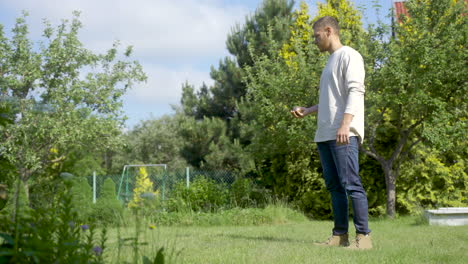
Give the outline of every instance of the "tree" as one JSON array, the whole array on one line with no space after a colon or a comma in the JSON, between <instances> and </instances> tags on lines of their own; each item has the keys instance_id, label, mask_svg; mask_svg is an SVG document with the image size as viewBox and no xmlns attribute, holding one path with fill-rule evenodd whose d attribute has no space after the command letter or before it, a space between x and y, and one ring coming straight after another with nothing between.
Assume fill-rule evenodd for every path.
<instances>
[{"instance_id":1,"label":"tree","mask_svg":"<svg viewBox=\"0 0 468 264\"><path fill-rule=\"evenodd\" d=\"M269 37L268 34L271 34L275 40L281 43L287 40L289 36L289 32L288 28L291 23L291 13L293 8L294 2L289 0L264 0L253 16L247 17L244 26L236 25L228 36L226 43L227 49L234 58L227 57L220 61L218 69L211 67L211 77L214 81L214 85L211 87L202 86L199 93L195 94L193 89L183 89L182 106L191 109L195 106L196 111L184 111L187 113L197 113L196 118L200 119L204 117L218 117L224 120L232 119L237 113L236 103L246 94L246 87L243 81L245 74L243 70L245 66L253 64L251 53L257 54L267 54L270 50L268 46ZM185 102L184 98L192 98L192 104L185 106Z\"/></svg>"},{"instance_id":2,"label":"tree","mask_svg":"<svg viewBox=\"0 0 468 264\"><path fill-rule=\"evenodd\" d=\"M367 113L368 139L363 151L381 164L385 175L387 199L387 216L394 217L396 212L396 185L402 163L407 159L413 149L421 143L449 150L460 142L466 142L462 135L467 128L466 120L468 111L466 100L462 100L468 91L466 83L467 77L466 67L467 53L465 49L467 27L464 1L433 0L412 0L405 3L410 17L401 18L402 24L395 25L396 37L387 42L382 41L373 48L381 53L376 58L375 72L369 77L367 99L369 107Z\"/></svg>"},{"instance_id":3,"label":"tree","mask_svg":"<svg viewBox=\"0 0 468 264\"><path fill-rule=\"evenodd\" d=\"M0 80L1 104L12 107L12 115L16 117L15 123L0 127L1 142L0 147L0 155L14 166L27 192L29 181L33 175L53 163L62 162L66 159L68 150L79 148L112 148L119 143L119 135L123 124L121 96L136 82L144 81L146 78L138 62L129 60L132 48L127 48L122 57L118 52L118 42L106 54L95 54L85 48L78 38L78 32L82 25L79 20L79 13L75 12L71 23L66 20L55 29L47 21L43 32L44 40L35 45L28 37L27 14L17 19L11 40L5 37L1 27L0 34Z\"/></svg>"},{"instance_id":4,"label":"tree","mask_svg":"<svg viewBox=\"0 0 468 264\"><path fill-rule=\"evenodd\" d=\"M160 164L167 164L169 168L182 168L186 167L187 163L180 153L185 141L179 134L179 115L173 116L164 116L158 119L145 120L136 125L131 131L127 132L124 138L125 144L119 152L121 154L113 155L114 170L118 171L122 169L124 165L131 163Z\"/></svg>"},{"instance_id":5,"label":"tree","mask_svg":"<svg viewBox=\"0 0 468 264\"><path fill-rule=\"evenodd\" d=\"M207 121L211 118L218 118L225 122L224 135L218 135L225 139L211 141L215 144L222 142L222 146L214 145L207 145L200 148L195 147L198 143L186 147L183 152L189 163L198 166L203 165L212 168L225 165L230 168L241 168L245 165L245 161L249 159L243 147L250 142L250 138L241 138L240 131L241 122L251 122L239 114L238 104L246 94L245 73L245 67L253 64L252 54L267 54L267 56L276 56L276 50L271 55L270 50L271 38L283 44L289 37L289 26L292 20L291 14L294 2L290 0L264 0L253 15L247 17L244 25L236 25L227 37L226 46L232 56L221 59L218 68L211 67L211 77L215 83L210 87L203 85L196 93L193 87L188 84L183 85L182 106L182 112L198 120L203 124L210 122L214 125L215 121ZM192 133L182 133L185 142L190 142L192 138L186 136ZM234 157L228 157L229 153L240 153ZM223 163L218 163L221 152ZM203 125L193 127L202 129ZM202 133L203 130L196 133Z\"/></svg>"},{"instance_id":6,"label":"tree","mask_svg":"<svg viewBox=\"0 0 468 264\"><path fill-rule=\"evenodd\" d=\"M241 132L252 134L250 144L246 147L252 155L255 161L256 170L264 184L273 189L276 194L286 196L293 200L300 200L312 183L320 179L316 170L318 158L310 147L313 142L306 132L314 130L315 124L312 119L302 120L298 122L292 118L289 112L290 108L297 104L312 104L316 97L316 89L319 80L318 69L314 69L323 63L323 59L313 46L305 44L297 39L303 40L302 29L305 22L310 30L310 18L307 12L307 5L303 3L300 10L294 13L294 23L291 27L291 39L285 46L275 41L272 36L269 42L272 56L260 55L253 55L254 61L253 67L246 67L248 89L246 100L240 105L241 115L249 117L250 122L244 123ZM289 51L291 55L287 56L285 51Z\"/></svg>"},{"instance_id":7,"label":"tree","mask_svg":"<svg viewBox=\"0 0 468 264\"><path fill-rule=\"evenodd\" d=\"M219 141L226 133L226 126L225 122L218 118L205 118L202 120L197 120L192 117L184 117L180 119L179 133L182 138L187 139L181 149L181 154L187 162L189 164L194 167L199 168L203 167L206 162L206 157L210 152L210 146L217 145Z\"/></svg>"}]
</instances>

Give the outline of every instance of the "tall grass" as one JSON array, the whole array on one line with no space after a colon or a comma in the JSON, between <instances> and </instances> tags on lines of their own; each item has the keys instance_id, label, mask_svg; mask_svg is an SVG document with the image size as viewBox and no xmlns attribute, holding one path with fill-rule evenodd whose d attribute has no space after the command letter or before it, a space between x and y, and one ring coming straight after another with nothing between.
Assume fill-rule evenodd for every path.
<instances>
[{"instance_id":1,"label":"tall grass","mask_svg":"<svg viewBox=\"0 0 468 264\"><path fill-rule=\"evenodd\" d=\"M264 208L235 208L224 210L220 210L216 212L196 212L192 211L180 212L160 212L147 217L147 221L165 226L220 226L233 225L237 226L271 224L278 224L301 221L306 221L306 217L302 214L289 208L285 205L275 204L277 205L269 205Z\"/></svg>"}]
</instances>

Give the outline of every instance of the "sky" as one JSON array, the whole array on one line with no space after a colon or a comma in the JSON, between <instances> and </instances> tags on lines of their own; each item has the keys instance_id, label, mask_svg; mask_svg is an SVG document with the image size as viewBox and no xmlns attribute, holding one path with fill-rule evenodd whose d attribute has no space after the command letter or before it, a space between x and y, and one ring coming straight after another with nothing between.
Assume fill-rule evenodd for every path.
<instances>
[{"instance_id":1,"label":"sky","mask_svg":"<svg viewBox=\"0 0 468 264\"><path fill-rule=\"evenodd\" d=\"M40 41L43 28L42 19L48 19L53 26L58 26L63 19L71 19L73 10L81 11L80 20L83 24L80 34L80 39L86 47L94 52L102 53L111 48L115 41L120 41L122 51L129 45L133 46L132 58L139 61L148 77L147 82L137 84L123 96L123 110L127 117L126 126L129 130L143 120L155 118L174 113L171 105L179 105L182 92L182 84L186 82L198 88L204 83L210 86L213 82L210 77L210 67L217 68L220 60L229 55L225 43L228 34L235 25L244 23L246 16L253 14L263 0L93 0L0 0L0 22L4 27L5 34L9 35L17 17L21 16L22 11L28 11L27 23L30 27L31 40ZM372 6L376 4L381 6L380 17L385 21L393 0L354 0L355 6L364 8L363 24L376 23L376 14ZM306 0L312 16L316 14L316 0ZM300 1L296 1L296 8Z\"/></svg>"}]
</instances>

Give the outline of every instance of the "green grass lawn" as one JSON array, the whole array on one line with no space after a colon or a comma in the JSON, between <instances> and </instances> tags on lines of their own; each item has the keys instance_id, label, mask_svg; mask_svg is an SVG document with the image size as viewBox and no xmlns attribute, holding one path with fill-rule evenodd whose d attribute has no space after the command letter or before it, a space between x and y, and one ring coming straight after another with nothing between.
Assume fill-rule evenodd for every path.
<instances>
[{"instance_id":1,"label":"green grass lawn","mask_svg":"<svg viewBox=\"0 0 468 264\"><path fill-rule=\"evenodd\" d=\"M403 263L468 263L468 226L455 227L433 226L417 223L417 217L403 217L393 220L372 220L370 224L374 245L374 249L367 251L352 251L342 248L330 248L314 245L312 243L328 239L332 225L332 221L309 221L272 225L248 226L222 226L202 227L198 226L184 227L161 227L151 230L145 225L139 238L140 242L148 242L148 245L143 245L138 248L143 255L155 257L158 247L164 246L166 251L176 259L171 263L252 263L256 264L265 263L271 264L278 263ZM106 259L111 263L118 263L117 252L117 229L109 229L109 248L106 254ZM120 252L122 260L132 263L133 249L129 246L124 246ZM134 227L129 227L121 230L121 237L130 237L135 235Z\"/></svg>"}]
</instances>

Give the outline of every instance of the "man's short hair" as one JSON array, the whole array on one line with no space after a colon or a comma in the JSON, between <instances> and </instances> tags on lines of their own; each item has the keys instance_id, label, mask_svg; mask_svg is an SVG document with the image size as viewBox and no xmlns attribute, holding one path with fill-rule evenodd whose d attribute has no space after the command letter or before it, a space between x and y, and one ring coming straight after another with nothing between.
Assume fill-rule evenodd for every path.
<instances>
[{"instance_id":1,"label":"man's short hair","mask_svg":"<svg viewBox=\"0 0 468 264\"><path fill-rule=\"evenodd\" d=\"M336 18L329 16L325 16L320 18L313 24L313 28L315 29L319 27L320 28L328 26L334 29L334 30L339 37L340 29L337 19L336 21Z\"/></svg>"}]
</instances>

